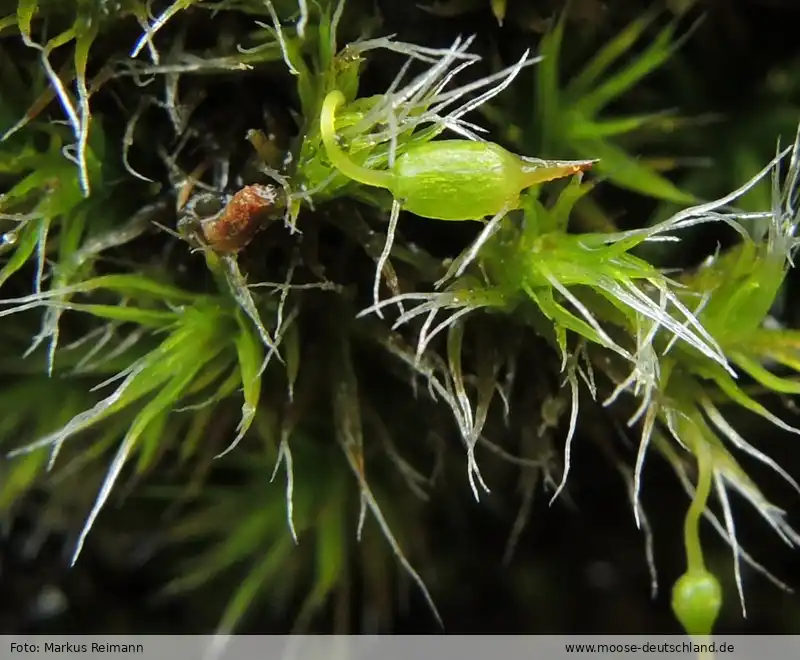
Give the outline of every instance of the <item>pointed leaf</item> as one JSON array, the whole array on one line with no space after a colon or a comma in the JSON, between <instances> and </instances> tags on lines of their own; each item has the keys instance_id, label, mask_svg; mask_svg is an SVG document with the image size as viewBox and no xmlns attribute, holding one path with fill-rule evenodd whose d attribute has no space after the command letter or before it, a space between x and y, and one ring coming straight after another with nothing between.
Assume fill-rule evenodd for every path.
<instances>
[{"instance_id":1,"label":"pointed leaf","mask_svg":"<svg viewBox=\"0 0 800 660\"><path fill-rule=\"evenodd\" d=\"M637 56L634 61L592 91L578 99L574 99L574 103L581 114L586 117L593 117L608 104L621 96L645 77L664 64L674 52L673 35L676 28L673 24L664 29L644 52Z\"/></svg>"},{"instance_id":2,"label":"pointed leaf","mask_svg":"<svg viewBox=\"0 0 800 660\"><path fill-rule=\"evenodd\" d=\"M684 204L697 202L693 196L680 190L667 179L658 174L627 154L622 150L608 142L602 141L586 141L575 145L582 155L591 154L591 158L598 158L599 162L594 169L601 174L604 174L617 185L642 194L677 203Z\"/></svg>"},{"instance_id":3,"label":"pointed leaf","mask_svg":"<svg viewBox=\"0 0 800 660\"><path fill-rule=\"evenodd\" d=\"M571 99L579 99L584 97L610 66L626 53L629 52L658 14L658 10L651 10L629 24L604 46L584 68L567 86L566 93Z\"/></svg>"}]
</instances>

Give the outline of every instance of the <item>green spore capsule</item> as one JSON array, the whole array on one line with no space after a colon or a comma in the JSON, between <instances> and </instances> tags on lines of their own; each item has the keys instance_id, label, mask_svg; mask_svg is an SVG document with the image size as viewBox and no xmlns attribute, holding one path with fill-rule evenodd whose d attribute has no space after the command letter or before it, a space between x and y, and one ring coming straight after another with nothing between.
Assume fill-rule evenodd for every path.
<instances>
[{"instance_id":1,"label":"green spore capsule","mask_svg":"<svg viewBox=\"0 0 800 660\"><path fill-rule=\"evenodd\" d=\"M695 570L688 571L677 580L672 590L672 607L674 614L688 634L692 636L705 636L710 635L720 612L722 604L722 590L719 582L715 576L706 570Z\"/></svg>"},{"instance_id":2,"label":"green spore capsule","mask_svg":"<svg viewBox=\"0 0 800 660\"><path fill-rule=\"evenodd\" d=\"M481 221L491 216L473 245L457 260L437 286L452 277L459 277L508 212L520 207L520 192L531 186L582 172L592 166L595 161L548 161L518 156L493 143L464 140L441 140L411 146L400 155L388 170L373 170L357 164L338 146L335 125L336 109L346 101L341 91L333 90L324 99L320 115L320 134L331 164L347 177L362 184L387 189L394 197L385 246L377 264L372 296L379 316L383 316L378 308L378 293L381 274L390 254L400 209L404 209L424 218L457 221Z\"/></svg>"},{"instance_id":3,"label":"green spore capsule","mask_svg":"<svg viewBox=\"0 0 800 660\"><path fill-rule=\"evenodd\" d=\"M698 435L692 445L692 449L697 461L698 478L696 491L686 516L684 527L684 540L687 558L687 570L675 583L672 594L672 608L676 617L690 636L703 638L710 636L721 609L722 601L722 591L719 581L706 567L700 540L699 528L703 513L707 506L712 487L714 466L711 451L702 436ZM710 656L701 653L701 658Z\"/></svg>"},{"instance_id":4,"label":"green spore capsule","mask_svg":"<svg viewBox=\"0 0 800 660\"><path fill-rule=\"evenodd\" d=\"M405 209L421 217L443 220L477 220L496 213L505 206L513 209L518 203L519 192L526 187L523 174L515 156L497 145L463 140L444 140L420 145L400 156L390 174L391 180L389 190Z\"/></svg>"},{"instance_id":5,"label":"green spore capsule","mask_svg":"<svg viewBox=\"0 0 800 660\"><path fill-rule=\"evenodd\" d=\"M493 143L464 140L441 140L413 146L399 156L390 170L372 170L354 163L337 144L335 128L335 111L346 100L341 92L334 90L324 100L321 115L321 136L331 163L347 177L364 184L389 190L402 208L422 217L441 220L477 220L519 207L519 194L528 187L583 172L596 161L550 161L523 158Z\"/></svg>"}]
</instances>

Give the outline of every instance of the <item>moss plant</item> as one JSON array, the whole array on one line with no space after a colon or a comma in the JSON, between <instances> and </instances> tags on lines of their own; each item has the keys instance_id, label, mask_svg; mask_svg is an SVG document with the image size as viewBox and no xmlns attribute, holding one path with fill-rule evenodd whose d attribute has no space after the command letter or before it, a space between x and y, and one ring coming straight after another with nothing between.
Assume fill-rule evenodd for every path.
<instances>
[{"instance_id":1,"label":"moss plant","mask_svg":"<svg viewBox=\"0 0 800 660\"><path fill-rule=\"evenodd\" d=\"M677 187L659 172L672 159L660 157L647 159L637 155L646 148L648 133L670 131L681 122L672 110L622 115L607 112L609 106L619 105L621 100L646 78L661 69L686 38L676 39L677 23L675 19L659 31L650 35L650 30L660 13L656 8L633 20L601 47L569 80L562 82L562 50L569 37L566 10L541 40L538 53L544 59L535 72L535 84L527 89L520 85L513 101L513 118L510 124L503 108L486 107L483 112L501 128L502 137L517 149L547 157L576 158L598 158L597 171L607 180L625 189L684 205L694 201L693 196ZM585 199L579 209L592 226L608 226L612 223L606 212L590 199ZM532 98L537 111L532 116L529 110ZM636 150L637 157L630 156L631 148Z\"/></svg>"},{"instance_id":2,"label":"moss plant","mask_svg":"<svg viewBox=\"0 0 800 660\"><path fill-rule=\"evenodd\" d=\"M483 499L493 480L479 461L479 449L547 474L554 501L568 485L583 402L594 398L638 428L639 444L634 465L620 464L637 524L650 532L640 499L647 456L654 452L671 467L690 498L684 531L687 569L673 589L673 612L690 635L710 635L722 603L719 583L704 564L701 530L707 520L729 545L743 609L742 560L769 575L738 543L729 490L743 495L788 545L800 539L736 457L756 459L798 488L789 471L739 434L723 413L736 406L793 433L800 433L753 398L742 383L746 376L773 393L798 394L798 381L766 365L799 371L797 331L770 329L766 321L791 264L800 209L800 138L736 191L714 201L699 201L624 151L621 138L665 120L662 113L608 119L602 111L669 59L681 41L670 24L615 74L603 75L645 35L656 13L634 20L566 84L558 77L566 13L538 43L539 58L523 53L509 66L467 77L487 64L467 37L437 49L381 35L362 3L176 0L152 17L148 3L85 0L62 4L22 0L0 15L0 308L2 343L0 506L7 514L30 489L43 489L55 504L93 489L72 562L121 486L175 508L167 532L172 543L194 557L165 589L175 595L233 573L237 584L223 608L219 631L234 631L262 592L273 593L277 610L301 598L294 629L306 629L329 601L345 609L351 583L361 581L387 627L394 611L381 596L396 586L395 571L415 585L440 623L431 571L417 565L432 558L418 523L434 481L424 455L469 481L475 499ZM453 183L463 172L443 134L476 151L507 154L469 117L478 109L511 129L499 137L541 168L539 157L599 159L595 170L611 184L684 206L667 220L624 231L570 232L576 208L592 209L600 183L574 166L560 183L543 176L516 188L475 242L445 259L404 236L397 217L414 190L452 226L483 219L451 210L480 205L482 188ZM734 227L741 240L688 273L666 272L640 255L645 243L679 242L687 229L700 224ZM500 427L557 426L561 406L570 410L561 459L544 449L520 458L495 438ZM406 167L398 200L353 178L353 171L402 172L395 165L423 152L442 161L438 189ZM533 348L564 390L540 402L541 420L530 421L532 380L517 368ZM379 94L364 93L364 72L372 59L389 55L404 61L397 74ZM771 175L770 205L746 214L736 201ZM254 88L282 90L292 108L281 117ZM534 100L521 97L518 76L530 66L538 79ZM460 440L464 453L442 451L442 438ZM36 397L60 401L43 416ZM505 16L505 2L491 3L498 20ZM335 123L327 107L336 92ZM464 196L454 205L447 186ZM131 36L124 53L114 43Z\"/></svg>"}]
</instances>

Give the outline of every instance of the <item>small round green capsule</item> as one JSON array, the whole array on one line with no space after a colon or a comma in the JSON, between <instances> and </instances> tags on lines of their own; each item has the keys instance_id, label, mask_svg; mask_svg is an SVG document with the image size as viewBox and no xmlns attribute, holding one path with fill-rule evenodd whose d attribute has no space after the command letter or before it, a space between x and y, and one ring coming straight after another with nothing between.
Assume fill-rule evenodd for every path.
<instances>
[{"instance_id":1,"label":"small round green capsule","mask_svg":"<svg viewBox=\"0 0 800 660\"><path fill-rule=\"evenodd\" d=\"M672 607L674 614L690 636L709 636L719 614L722 603L722 591L719 580L706 569L700 537L700 523L711 493L714 469L713 456L709 447L702 438L698 438L693 447L697 462L698 479L695 493L684 522L684 540L687 557L687 570L675 583L672 594Z\"/></svg>"},{"instance_id":2,"label":"small round green capsule","mask_svg":"<svg viewBox=\"0 0 800 660\"><path fill-rule=\"evenodd\" d=\"M391 170L372 170L354 163L337 144L335 128L335 111L345 100L341 92L334 90L324 100L321 115L321 136L331 163L346 176L361 183L389 190L402 208L422 217L441 220L477 220L519 207L519 194L528 187L584 171L597 161L550 161L523 158L493 143L464 140L441 140L413 146L399 156Z\"/></svg>"},{"instance_id":3,"label":"small round green capsule","mask_svg":"<svg viewBox=\"0 0 800 660\"><path fill-rule=\"evenodd\" d=\"M672 597L672 608L676 617L690 636L701 636L710 635L720 612L722 604L722 590L719 582L715 576L706 570L695 570L688 571L677 580L673 588Z\"/></svg>"}]
</instances>

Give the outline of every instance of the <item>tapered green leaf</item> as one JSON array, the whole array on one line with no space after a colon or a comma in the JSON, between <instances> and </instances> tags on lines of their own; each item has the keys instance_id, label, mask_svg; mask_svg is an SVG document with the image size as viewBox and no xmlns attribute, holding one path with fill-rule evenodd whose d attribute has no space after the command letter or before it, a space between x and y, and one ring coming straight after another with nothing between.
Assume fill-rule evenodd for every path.
<instances>
[{"instance_id":1,"label":"tapered green leaf","mask_svg":"<svg viewBox=\"0 0 800 660\"><path fill-rule=\"evenodd\" d=\"M646 50L620 71L594 89L573 100L580 112L587 117L592 117L602 110L608 104L621 96L645 77L664 64L674 52L673 36L676 26L672 25L663 29Z\"/></svg>"},{"instance_id":2,"label":"tapered green leaf","mask_svg":"<svg viewBox=\"0 0 800 660\"><path fill-rule=\"evenodd\" d=\"M602 75L621 57L629 52L658 14L658 10L651 10L630 23L612 39L603 46L582 70L579 74L575 76L566 88L566 94L573 99L581 98L587 95L592 87L597 83Z\"/></svg>"},{"instance_id":3,"label":"tapered green leaf","mask_svg":"<svg viewBox=\"0 0 800 660\"><path fill-rule=\"evenodd\" d=\"M575 145L582 154L590 154L600 162L594 167L599 173L607 175L615 184L633 191L658 198L684 204L696 203L695 197L682 191L667 179L658 174L627 154L621 149L606 141L586 141Z\"/></svg>"},{"instance_id":4,"label":"tapered green leaf","mask_svg":"<svg viewBox=\"0 0 800 660\"><path fill-rule=\"evenodd\" d=\"M569 124L568 137L572 140L580 141L587 140L603 140L611 137L615 137L648 127L665 118L673 115L672 111L647 114L607 119L585 120L576 115L574 121Z\"/></svg>"},{"instance_id":5,"label":"tapered green leaf","mask_svg":"<svg viewBox=\"0 0 800 660\"><path fill-rule=\"evenodd\" d=\"M791 380L777 376L761 365L757 360L745 355L740 352L733 352L732 357L733 361L755 380L765 387L775 392L786 394L800 394L800 381L796 380Z\"/></svg>"},{"instance_id":6,"label":"tapered green leaf","mask_svg":"<svg viewBox=\"0 0 800 660\"><path fill-rule=\"evenodd\" d=\"M233 632L247 610L251 605L266 582L282 570L289 555L294 549L290 540L284 538L280 540L266 552L263 558L245 578L226 606L217 629L217 634L228 634Z\"/></svg>"},{"instance_id":7,"label":"tapered green leaf","mask_svg":"<svg viewBox=\"0 0 800 660\"><path fill-rule=\"evenodd\" d=\"M561 108L561 92L559 84L559 70L560 54L566 21L566 13L563 13L552 30L543 37L540 46L539 54L543 58L536 71L536 110L539 117L542 133L540 137L543 150L547 151L552 139L551 135L559 133L556 128Z\"/></svg>"},{"instance_id":8,"label":"tapered green leaf","mask_svg":"<svg viewBox=\"0 0 800 660\"><path fill-rule=\"evenodd\" d=\"M0 287L14 274L24 267L28 260L34 252L40 235L40 229L47 220L41 219L33 222L28 222L23 228L16 231L17 241L16 245L11 256L0 270Z\"/></svg>"}]
</instances>

